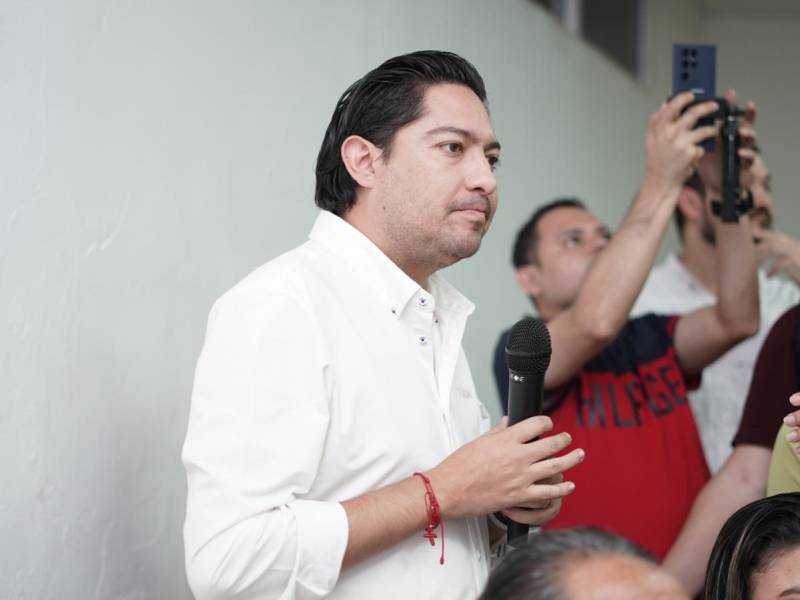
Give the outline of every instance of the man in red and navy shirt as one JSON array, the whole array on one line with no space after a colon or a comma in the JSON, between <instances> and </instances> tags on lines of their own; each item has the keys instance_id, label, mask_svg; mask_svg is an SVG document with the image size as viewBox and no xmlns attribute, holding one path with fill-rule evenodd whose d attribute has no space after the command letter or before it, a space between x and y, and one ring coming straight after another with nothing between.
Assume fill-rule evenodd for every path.
<instances>
[{"instance_id":1,"label":"man in red and navy shirt","mask_svg":"<svg viewBox=\"0 0 800 600\"><path fill-rule=\"evenodd\" d=\"M649 315L628 321L628 314L654 261L662 236L678 203L710 213L710 200L720 190L709 190L707 198L699 198L694 190L684 184L701 160L718 161L714 153L706 156L697 143L715 132L709 128L675 130L672 144L659 153L648 152L647 174L640 191L614 237L577 199L560 199L538 209L518 234L513 257L518 285L533 300L552 337L552 358L545 376L545 409L558 431L568 431L576 444L586 449L587 459L569 473L577 489L548 527L595 526L623 535L663 557L676 537L696 495L709 476L693 417L687 402L687 386L696 385L702 369L741 340L757 332L759 321L756 257L747 214L741 216L738 223L725 223L711 216L717 240L719 287L718 303L680 317ZM699 104L680 115L687 98L682 94L663 106L652 118L681 121L706 114L713 103ZM503 356L504 334L497 345L495 367L502 400L507 398L508 373ZM743 129L747 143L753 142L752 109ZM752 149L739 150L745 167L752 161ZM683 160L690 152L694 158L688 165Z\"/></svg>"}]
</instances>

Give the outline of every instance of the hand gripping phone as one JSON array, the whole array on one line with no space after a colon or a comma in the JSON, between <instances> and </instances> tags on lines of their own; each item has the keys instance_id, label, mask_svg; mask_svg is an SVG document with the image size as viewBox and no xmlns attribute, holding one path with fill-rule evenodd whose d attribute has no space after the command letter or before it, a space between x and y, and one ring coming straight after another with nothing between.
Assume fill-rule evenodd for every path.
<instances>
[{"instance_id":1,"label":"hand gripping phone","mask_svg":"<svg viewBox=\"0 0 800 600\"><path fill-rule=\"evenodd\" d=\"M673 44L673 83L672 92L673 96L682 92L689 91L695 95L695 103L715 99L716 95L716 46L704 44ZM714 148L714 138L702 141L701 146L708 152L712 152ZM714 124L714 115L699 120L696 126L700 127Z\"/></svg>"}]
</instances>

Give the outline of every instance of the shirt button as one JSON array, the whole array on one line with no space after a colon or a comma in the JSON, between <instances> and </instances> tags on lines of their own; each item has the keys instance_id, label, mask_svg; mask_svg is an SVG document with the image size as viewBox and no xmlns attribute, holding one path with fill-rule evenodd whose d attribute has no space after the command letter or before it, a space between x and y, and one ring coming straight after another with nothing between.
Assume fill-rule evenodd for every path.
<instances>
[{"instance_id":1,"label":"shirt button","mask_svg":"<svg viewBox=\"0 0 800 600\"><path fill-rule=\"evenodd\" d=\"M425 336L420 336L419 339L419 343L422 345L426 345L428 341L427 337Z\"/></svg>"}]
</instances>

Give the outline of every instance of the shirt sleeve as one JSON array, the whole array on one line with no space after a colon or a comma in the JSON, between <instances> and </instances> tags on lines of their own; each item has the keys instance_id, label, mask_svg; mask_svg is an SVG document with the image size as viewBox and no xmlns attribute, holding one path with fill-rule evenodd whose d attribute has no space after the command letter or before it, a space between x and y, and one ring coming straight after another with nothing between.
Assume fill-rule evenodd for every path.
<instances>
[{"instance_id":1,"label":"shirt sleeve","mask_svg":"<svg viewBox=\"0 0 800 600\"><path fill-rule=\"evenodd\" d=\"M797 390L797 381L794 361L793 340L798 328L798 317L799 309L795 307L787 312L775 322L766 339L758 356L739 428L733 440L733 444L751 444L771 448L783 418L792 409L788 402L789 396Z\"/></svg>"},{"instance_id":2,"label":"shirt sleeve","mask_svg":"<svg viewBox=\"0 0 800 600\"><path fill-rule=\"evenodd\" d=\"M205 343L197 366L187 436L182 453L188 481L187 509L184 530L187 577L197 600L222 599L319 599L330 593L338 579L348 538L348 524L343 507L337 502L324 502L305 498L317 474L330 418L326 380L326 360L315 329L313 312L288 294L236 288L217 303L211 313Z\"/></svg>"},{"instance_id":3,"label":"shirt sleeve","mask_svg":"<svg viewBox=\"0 0 800 600\"><path fill-rule=\"evenodd\" d=\"M767 489L767 495L771 496L779 493L800 492L800 451L799 444L788 442L785 437L791 429L787 426L783 425L776 436L770 465Z\"/></svg>"}]
</instances>

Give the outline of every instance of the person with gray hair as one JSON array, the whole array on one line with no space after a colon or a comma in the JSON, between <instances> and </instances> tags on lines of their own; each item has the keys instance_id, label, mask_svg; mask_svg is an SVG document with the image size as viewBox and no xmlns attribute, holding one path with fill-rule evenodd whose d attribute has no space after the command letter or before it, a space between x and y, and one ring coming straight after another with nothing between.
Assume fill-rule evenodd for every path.
<instances>
[{"instance_id":1,"label":"person with gray hair","mask_svg":"<svg viewBox=\"0 0 800 600\"><path fill-rule=\"evenodd\" d=\"M689 600L688 594L675 579L658 565L652 555L634 543L608 532L592 528L575 528L542 532L530 538L527 544L514 551L491 574L487 586L479 600L574 600L654 598L661 600Z\"/></svg>"}]
</instances>

